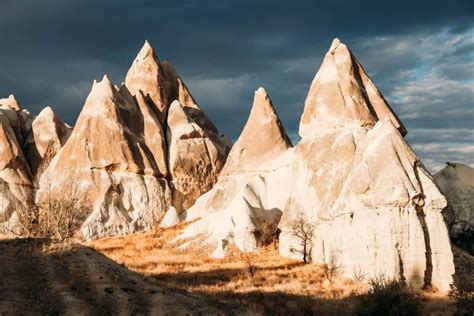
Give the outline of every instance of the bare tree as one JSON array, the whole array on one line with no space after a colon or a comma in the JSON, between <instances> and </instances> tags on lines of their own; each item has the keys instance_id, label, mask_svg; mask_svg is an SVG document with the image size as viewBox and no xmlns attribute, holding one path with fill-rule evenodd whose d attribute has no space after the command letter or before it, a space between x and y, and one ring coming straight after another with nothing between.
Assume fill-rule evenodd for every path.
<instances>
[{"instance_id":1,"label":"bare tree","mask_svg":"<svg viewBox=\"0 0 474 316\"><path fill-rule=\"evenodd\" d=\"M42 189L41 198L36 201L32 200L24 201L19 201L13 197L11 192L7 191L9 195L6 197L10 202L7 210L4 209L1 220L3 228L7 233L22 236L52 237L59 241L64 241L71 238L80 228L84 221L90 213L91 207L87 194L80 189L80 183L77 179L73 178L61 186L61 192L58 188L53 190L51 179L46 178L43 184ZM1 203L4 198L2 195Z\"/></svg>"},{"instance_id":2,"label":"bare tree","mask_svg":"<svg viewBox=\"0 0 474 316\"><path fill-rule=\"evenodd\" d=\"M291 222L291 234L299 240L299 246L301 247L295 248L291 248L290 251L294 253L298 253L302 255L304 263L308 263L311 258L311 253L313 245L312 242L314 230L314 225L308 222L308 220L303 216L301 215Z\"/></svg>"},{"instance_id":3,"label":"bare tree","mask_svg":"<svg viewBox=\"0 0 474 316\"><path fill-rule=\"evenodd\" d=\"M46 178L44 183L43 192L43 198L39 201L38 206L40 209L42 220L41 230L44 235L52 236L61 241L67 240L74 236L75 232L78 231L82 224L90 213L91 208L87 194L81 190L79 181L75 177L62 186L62 192L58 194L52 190L51 179Z\"/></svg>"}]
</instances>

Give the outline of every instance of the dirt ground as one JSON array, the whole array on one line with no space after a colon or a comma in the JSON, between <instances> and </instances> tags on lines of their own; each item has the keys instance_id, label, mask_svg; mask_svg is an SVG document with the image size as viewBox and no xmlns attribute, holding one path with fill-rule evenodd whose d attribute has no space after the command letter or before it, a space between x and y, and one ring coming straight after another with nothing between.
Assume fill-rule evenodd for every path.
<instances>
[{"instance_id":1,"label":"dirt ground","mask_svg":"<svg viewBox=\"0 0 474 316\"><path fill-rule=\"evenodd\" d=\"M146 315L150 314L169 315L198 314L204 315L215 314L246 314L246 311L229 304L222 303L177 289L170 289L159 285L152 280L129 270L90 248L78 245L67 246L63 249L50 249L45 240L39 239L16 239L12 240L0 240L0 315L54 315L61 314L79 315Z\"/></svg>"},{"instance_id":2,"label":"dirt ground","mask_svg":"<svg viewBox=\"0 0 474 316\"><path fill-rule=\"evenodd\" d=\"M224 259L212 259L201 249L179 250L171 242L180 229L170 230L156 229L151 231L119 237L107 238L83 244L53 244L43 239L18 239L0 240L0 315L176 315L247 315L252 314L267 315L351 315L360 295L364 295L365 288L360 282L339 278L336 273L330 278L324 268L280 257L277 250L271 245L254 254L231 253ZM473 291L474 256L453 246L456 268L455 284L466 291ZM425 291L416 293L423 303L423 315L451 315L456 311L455 303L447 297Z\"/></svg>"}]
</instances>

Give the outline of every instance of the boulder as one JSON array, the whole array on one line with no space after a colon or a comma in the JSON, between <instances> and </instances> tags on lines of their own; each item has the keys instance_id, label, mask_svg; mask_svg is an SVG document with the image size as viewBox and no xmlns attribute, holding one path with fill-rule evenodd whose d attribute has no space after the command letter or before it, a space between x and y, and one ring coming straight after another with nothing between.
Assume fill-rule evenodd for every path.
<instances>
[{"instance_id":1,"label":"boulder","mask_svg":"<svg viewBox=\"0 0 474 316\"><path fill-rule=\"evenodd\" d=\"M291 182L291 169L293 154L292 145L283 128L269 97L264 89L260 88L256 91L253 106L248 120L238 140L232 148L218 181L212 189L197 200L196 204L186 212L186 221L198 220L190 224L178 238L189 241L183 247L196 242L212 246L214 250L213 257L222 257L231 243L236 246L242 251L255 251L257 247L272 241L280 218L291 188L283 184Z\"/></svg>"},{"instance_id":2,"label":"boulder","mask_svg":"<svg viewBox=\"0 0 474 316\"><path fill-rule=\"evenodd\" d=\"M310 256L313 263L329 265L346 277L363 276L367 279L381 276L403 280L415 288L432 285L443 291L448 291L453 280L454 264L446 225L442 213L447 204L444 196L438 189L429 173L404 139L405 129L346 46L336 39L331 46L309 90L300 124L300 134L302 138L295 150L292 191L279 225L281 230L279 248L282 255L301 259L301 238L296 236L294 222L302 218L312 227L311 249Z\"/></svg>"}]
</instances>

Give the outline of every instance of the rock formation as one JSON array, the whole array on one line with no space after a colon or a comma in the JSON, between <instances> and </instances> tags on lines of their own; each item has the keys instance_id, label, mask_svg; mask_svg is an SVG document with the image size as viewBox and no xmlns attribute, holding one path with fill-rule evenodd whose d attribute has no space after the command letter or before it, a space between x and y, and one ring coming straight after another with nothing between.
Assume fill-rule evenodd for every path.
<instances>
[{"instance_id":1,"label":"rock formation","mask_svg":"<svg viewBox=\"0 0 474 316\"><path fill-rule=\"evenodd\" d=\"M14 132L17 139L19 145L22 146L25 141L26 136L31 128L31 124L33 120L33 116L26 110L22 108L17 100L14 95L11 95L7 98L0 99L0 112L4 114L8 120L11 127Z\"/></svg>"},{"instance_id":2,"label":"rock formation","mask_svg":"<svg viewBox=\"0 0 474 316\"><path fill-rule=\"evenodd\" d=\"M183 211L192 206L197 198L212 188L226 160L229 148L226 143L221 140L218 135L200 125L198 120L193 119L189 112L199 108L184 106L177 100L172 103L170 108L167 123L167 136L169 152L168 155L170 172L173 194L173 205L179 212Z\"/></svg>"},{"instance_id":3,"label":"rock formation","mask_svg":"<svg viewBox=\"0 0 474 316\"><path fill-rule=\"evenodd\" d=\"M33 121L26 140L26 148L25 153L31 170L34 177L41 170L45 169L51 160L65 143L71 134L72 128L61 121L52 108L48 106L43 109Z\"/></svg>"},{"instance_id":4,"label":"rock formation","mask_svg":"<svg viewBox=\"0 0 474 316\"><path fill-rule=\"evenodd\" d=\"M5 113L0 112L0 223L4 224L11 221L17 207L27 204L31 199L33 195L32 179L29 167L18 142L15 134Z\"/></svg>"},{"instance_id":5,"label":"rock formation","mask_svg":"<svg viewBox=\"0 0 474 316\"><path fill-rule=\"evenodd\" d=\"M187 211L186 220L200 219L188 226L180 237L182 239L189 239L216 247L213 255L217 257L223 256L229 244L233 244L243 251L254 251L256 247L271 240L279 221L289 193L290 189L282 184L290 182L292 155L291 143L285 132L281 123L265 90L261 88L256 91L253 106L248 120L238 140L232 148L218 181L211 190L199 198L194 206Z\"/></svg>"},{"instance_id":6,"label":"rock formation","mask_svg":"<svg viewBox=\"0 0 474 316\"><path fill-rule=\"evenodd\" d=\"M145 138L146 122L152 119L135 103L131 104L112 84L105 75L102 81L94 84L69 140L53 159L41 178L41 189L38 193L39 200L49 190L54 192L59 191L72 184L78 183L91 204L93 211L84 224L82 229L83 237L90 238L125 233L147 228L159 222L171 204L171 196L167 182L161 177L166 172L158 167L164 164L156 162L163 159L163 151L149 147ZM159 125L155 125L154 137L161 137Z\"/></svg>"},{"instance_id":7,"label":"rock formation","mask_svg":"<svg viewBox=\"0 0 474 316\"><path fill-rule=\"evenodd\" d=\"M309 90L300 124L300 134L302 138L295 150L293 184L291 194L280 224L280 254L291 257L297 256L295 249L300 249L300 241L294 234L292 223L301 216L314 227L311 257L314 263L331 265L345 276L363 275L367 278L385 276L404 280L412 286L433 285L443 291L449 290L454 271L453 258L446 226L442 213L446 206L446 201L429 174L404 139L405 129L346 46L336 39L332 44Z\"/></svg>"},{"instance_id":8,"label":"rock formation","mask_svg":"<svg viewBox=\"0 0 474 316\"><path fill-rule=\"evenodd\" d=\"M141 106L148 106L155 111L166 135L168 164L169 168L167 177L171 188L175 210L179 214L194 204L195 200L213 186L225 162L231 143L229 139L219 134L218 130L201 109L169 61L161 64L149 42L145 43L127 74L125 85Z\"/></svg>"},{"instance_id":9,"label":"rock formation","mask_svg":"<svg viewBox=\"0 0 474 316\"><path fill-rule=\"evenodd\" d=\"M447 163L447 166L433 176L441 190L447 198L452 217L448 219L451 227L450 234L454 240L458 240L464 243L464 240L470 244L471 251L473 250L474 224L474 169L466 165L459 163Z\"/></svg>"},{"instance_id":10,"label":"rock formation","mask_svg":"<svg viewBox=\"0 0 474 316\"><path fill-rule=\"evenodd\" d=\"M231 144L217 130L197 104L180 78L168 61L161 65L150 43L145 42L120 88L115 87L107 77L94 85L69 139L51 162L41 179L40 188L37 199L41 199L44 193L66 187L71 181L79 183L93 210L82 229L83 237L88 239L127 233L145 229L159 223L168 211L168 217L178 217L200 196L213 186L223 166Z\"/></svg>"}]
</instances>

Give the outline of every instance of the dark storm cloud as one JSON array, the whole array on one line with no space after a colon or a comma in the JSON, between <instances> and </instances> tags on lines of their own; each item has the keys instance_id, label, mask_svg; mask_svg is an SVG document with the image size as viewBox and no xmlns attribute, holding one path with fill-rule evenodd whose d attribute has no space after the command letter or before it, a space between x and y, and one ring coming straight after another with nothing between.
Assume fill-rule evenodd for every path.
<instances>
[{"instance_id":1,"label":"dark storm cloud","mask_svg":"<svg viewBox=\"0 0 474 316\"><path fill-rule=\"evenodd\" d=\"M0 5L0 95L15 93L24 106L36 114L45 104L51 104L66 122L73 124L90 89L92 81L107 72L116 84L120 83L144 40L149 38L162 60L170 58L201 105L222 131L236 138L247 118L255 89L263 85L270 94L289 134L296 140L298 124L307 90L332 39L338 36L349 46L409 128L409 140L431 168L438 168L444 160L461 160L474 165L472 149L473 113L473 30L474 6L472 1L311 1L162 1L140 0L129 1L95 0L3 0ZM454 137L457 145L448 147Z\"/></svg>"}]
</instances>

